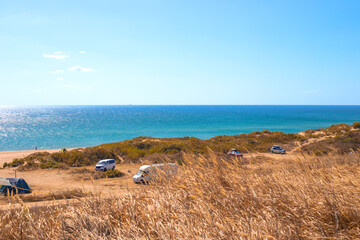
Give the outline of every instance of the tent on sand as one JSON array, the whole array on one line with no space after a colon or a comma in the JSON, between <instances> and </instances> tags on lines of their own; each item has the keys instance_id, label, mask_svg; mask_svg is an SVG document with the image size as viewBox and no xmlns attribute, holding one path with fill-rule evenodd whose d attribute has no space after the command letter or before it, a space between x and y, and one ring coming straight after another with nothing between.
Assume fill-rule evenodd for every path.
<instances>
[{"instance_id":1,"label":"tent on sand","mask_svg":"<svg viewBox=\"0 0 360 240\"><path fill-rule=\"evenodd\" d=\"M30 193L33 191L26 182L23 178L0 178L0 193L7 194L23 194Z\"/></svg>"}]
</instances>

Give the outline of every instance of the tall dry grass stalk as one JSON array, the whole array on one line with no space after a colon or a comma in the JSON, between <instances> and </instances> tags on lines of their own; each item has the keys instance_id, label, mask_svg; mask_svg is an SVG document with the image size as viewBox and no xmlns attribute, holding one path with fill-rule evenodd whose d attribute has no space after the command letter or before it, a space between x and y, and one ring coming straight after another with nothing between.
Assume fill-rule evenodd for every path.
<instances>
[{"instance_id":1,"label":"tall dry grass stalk","mask_svg":"<svg viewBox=\"0 0 360 240\"><path fill-rule=\"evenodd\" d=\"M214 156L206 158L185 154L185 161L177 176L159 183L145 186L138 191L108 198L97 195L63 205L28 209L26 207L5 211L1 214L0 235L2 239L192 239L340 239L353 239L360 238L360 156L354 153L346 156L338 155L327 157L315 157L307 156L294 160L275 161L253 158L246 161L241 159L224 160Z\"/></svg>"}]
</instances>

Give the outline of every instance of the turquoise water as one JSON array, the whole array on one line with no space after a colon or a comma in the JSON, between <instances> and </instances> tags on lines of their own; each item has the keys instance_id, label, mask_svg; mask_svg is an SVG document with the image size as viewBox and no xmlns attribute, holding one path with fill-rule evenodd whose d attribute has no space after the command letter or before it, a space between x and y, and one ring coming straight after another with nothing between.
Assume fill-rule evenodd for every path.
<instances>
[{"instance_id":1,"label":"turquoise water","mask_svg":"<svg viewBox=\"0 0 360 240\"><path fill-rule=\"evenodd\" d=\"M324 128L336 123L346 123L350 124L356 121L360 121L360 106L37 106L35 107L0 107L0 151L35 149L35 145L39 149L85 147L129 139L139 136L166 137L175 137L192 136L205 139L220 135L233 135L261 130L281 131L289 133L297 132L313 128Z\"/></svg>"}]
</instances>

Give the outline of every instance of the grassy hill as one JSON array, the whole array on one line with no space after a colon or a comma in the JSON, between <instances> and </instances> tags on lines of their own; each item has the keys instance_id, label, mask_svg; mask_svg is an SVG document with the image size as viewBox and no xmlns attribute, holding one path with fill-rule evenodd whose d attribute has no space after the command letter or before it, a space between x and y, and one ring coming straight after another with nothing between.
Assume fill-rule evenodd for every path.
<instances>
[{"instance_id":1,"label":"grassy hill","mask_svg":"<svg viewBox=\"0 0 360 240\"><path fill-rule=\"evenodd\" d=\"M95 187L96 191L84 193L77 197L72 192L70 198L75 197L74 201L64 202L58 204L46 203L36 207L27 207L19 196L8 196L18 200L19 206L10 205L0 213L0 229L3 239L187 239L191 238L218 239L360 239L360 233L360 165L360 155L359 148L360 124L355 123L351 126L344 124L334 125L325 129L311 129L300 133L292 134L265 131L233 136L219 136L206 140L194 138L169 138L161 139L146 137L141 137L117 143L105 144L99 146L56 153L38 153L19 159L15 159L10 165L24 170L38 168L66 168L93 164L102 158L114 158L121 162L160 161L167 157L181 162L178 174L153 184L128 188L127 192L114 191L110 196L103 193L106 189ZM272 144L280 144L293 154L283 156L273 156L252 153L265 152ZM246 153L244 159L234 159L226 157L226 153L230 147L235 147Z\"/></svg>"},{"instance_id":2,"label":"grassy hill","mask_svg":"<svg viewBox=\"0 0 360 240\"><path fill-rule=\"evenodd\" d=\"M226 156L226 152L231 148L238 148L242 153L257 152L267 152L268 148L275 144L281 145L289 151L303 151L310 154L321 155L327 154L331 152L344 153L358 150L360 143L360 123L354 123L353 125L341 124L331 126L325 129L312 129L299 133L288 133L264 131L257 131L252 133L229 136L218 136L206 140L202 140L194 137L172 138L163 138L139 137L129 140L114 143L104 144L97 146L50 154L45 152L33 154L21 159L16 159L10 163L6 163L4 166L16 167L21 165L20 169L47 168L53 168L75 166L86 166L95 164L100 159L112 158L120 162L136 162L144 160L148 160L152 162L161 162L166 158L180 162L182 161L182 152L186 152L195 154L208 155L209 149L219 156Z\"/></svg>"},{"instance_id":3,"label":"grassy hill","mask_svg":"<svg viewBox=\"0 0 360 240\"><path fill-rule=\"evenodd\" d=\"M358 175L360 171L360 157L359 153L345 155L309 156L285 159L277 161L265 160L248 164L237 161L226 160L213 154L208 157L202 157L192 154L184 154L183 164L179 169L178 175L165 179L159 183L142 186L139 189L122 194L115 192L109 197L104 197L100 192L62 205L49 204L41 207L28 208L24 205L18 208L2 211L0 215L0 229L2 238L7 239L182 239L360 239L360 179Z\"/></svg>"}]
</instances>

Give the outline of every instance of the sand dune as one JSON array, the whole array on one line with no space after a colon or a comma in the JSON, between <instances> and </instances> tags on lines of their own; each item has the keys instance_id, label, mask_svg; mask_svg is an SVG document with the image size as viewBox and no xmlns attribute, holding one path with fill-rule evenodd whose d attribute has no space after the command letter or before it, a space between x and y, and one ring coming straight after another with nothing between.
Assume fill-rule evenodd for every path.
<instances>
[{"instance_id":1,"label":"sand dune","mask_svg":"<svg viewBox=\"0 0 360 240\"><path fill-rule=\"evenodd\" d=\"M50 149L44 150L28 150L12 151L8 151L0 152L0 167L2 167L3 163L6 162L10 162L15 158L22 158L34 153L39 152L47 152L52 153L61 151L61 149ZM67 149L70 150L72 149Z\"/></svg>"}]
</instances>

